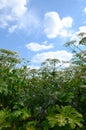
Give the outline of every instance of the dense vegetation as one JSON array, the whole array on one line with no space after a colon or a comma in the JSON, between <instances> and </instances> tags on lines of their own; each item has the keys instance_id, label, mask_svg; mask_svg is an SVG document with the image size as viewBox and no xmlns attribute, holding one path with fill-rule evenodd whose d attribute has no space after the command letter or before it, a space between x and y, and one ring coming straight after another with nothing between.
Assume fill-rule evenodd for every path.
<instances>
[{"instance_id":1,"label":"dense vegetation","mask_svg":"<svg viewBox=\"0 0 86 130\"><path fill-rule=\"evenodd\" d=\"M13 51L2 49L0 49L0 130L73 130L71 129L78 130L86 130L86 76L86 49L85 51L86 43L86 34L82 33L78 35L79 41L77 46L76 42L78 41L72 41L65 44L66 46L71 47L73 52L74 56L72 60L70 62L70 66L67 68L62 68L59 60L57 59L48 59L44 62L42 63L40 68L39 70L28 68L26 63L20 59L18 53ZM64 61L61 63L63 64L66 62ZM57 68L58 64L59 66L57 70Z\"/></svg>"}]
</instances>

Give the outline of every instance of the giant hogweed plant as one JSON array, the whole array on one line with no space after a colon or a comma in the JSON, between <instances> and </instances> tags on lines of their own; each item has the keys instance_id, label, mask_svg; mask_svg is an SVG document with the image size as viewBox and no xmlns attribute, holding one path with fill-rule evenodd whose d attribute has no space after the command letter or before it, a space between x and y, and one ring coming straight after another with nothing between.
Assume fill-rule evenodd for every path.
<instances>
[{"instance_id":1,"label":"giant hogweed plant","mask_svg":"<svg viewBox=\"0 0 86 130\"><path fill-rule=\"evenodd\" d=\"M55 126L64 127L62 126L66 127L64 126L69 126L69 128L74 129L77 127L82 127L83 125L82 126L83 119L82 114L81 114L74 108L70 106L63 106L59 107L57 104L56 109L54 112L50 113L49 117L48 115L47 118L49 122L49 126L50 124L51 128L54 128Z\"/></svg>"}]
</instances>

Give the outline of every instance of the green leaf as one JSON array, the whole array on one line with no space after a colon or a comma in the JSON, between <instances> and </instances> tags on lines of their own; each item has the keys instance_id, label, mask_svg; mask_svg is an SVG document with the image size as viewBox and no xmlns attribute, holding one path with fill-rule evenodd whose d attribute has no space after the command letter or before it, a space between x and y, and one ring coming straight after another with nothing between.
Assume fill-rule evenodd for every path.
<instances>
[{"instance_id":1,"label":"green leaf","mask_svg":"<svg viewBox=\"0 0 86 130\"><path fill-rule=\"evenodd\" d=\"M0 130L4 129L2 128L6 128L10 127L10 122L7 121L9 120L7 120L9 116L9 111L6 109L4 109L0 111Z\"/></svg>"},{"instance_id":2,"label":"green leaf","mask_svg":"<svg viewBox=\"0 0 86 130\"><path fill-rule=\"evenodd\" d=\"M79 113L78 113L76 109L71 107L72 106L61 106L61 109L58 105L56 108L57 109L59 113L54 114L56 113L52 114L54 115L49 115L47 118L51 127L51 128L57 125L61 127L66 125L70 125L70 126L73 130L76 126L81 127L82 127L82 123L81 123L83 120L82 115Z\"/></svg>"},{"instance_id":3,"label":"green leaf","mask_svg":"<svg viewBox=\"0 0 86 130\"><path fill-rule=\"evenodd\" d=\"M18 119L19 117L20 120L24 120L30 117L31 116L30 111L24 108L25 109L14 110L14 112L12 114L13 117Z\"/></svg>"}]
</instances>

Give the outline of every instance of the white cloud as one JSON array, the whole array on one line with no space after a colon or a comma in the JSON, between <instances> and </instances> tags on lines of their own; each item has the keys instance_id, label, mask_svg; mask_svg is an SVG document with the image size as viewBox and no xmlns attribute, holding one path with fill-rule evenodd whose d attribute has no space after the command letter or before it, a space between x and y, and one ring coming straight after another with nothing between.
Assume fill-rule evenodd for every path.
<instances>
[{"instance_id":1,"label":"white cloud","mask_svg":"<svg viewBox=\"0 0 86 130\"><path fill-rule=\"evenodd\" d=\"M80 40L78 36L78 34L82 33L86 33L86 26L81 26L77 29L79 30L75 32L72 36L70 40L76 40L77 42L77 46L79 41Z\"/></svg>"},{"instance_id":2,"label":"white cloud","mask_svg":"<svg viewBox=\"0 0 86 130\"><path fill-rule=\"evenodd\" d=\"M62 20L63 27L67 27L68 28L72 27L73 19L70 17L64 17Z\"/></svg>"},{"instance_id":3,"label":"white cloud","mask_svg":"<svg viewBox=\"0 0 86 130\"><path fill-rule=\"evenodd\" d=\"M85 14L86 12L86 6L83 11Z\"/></svg>"},{"instance_id":4,"label":"white cloud","mask_svg":"<svg viewBox=\"0 0 86 130\"><path fill-rule=\"evenodd\" d=\"M86 26L83 26L79 27L79 32L83 32L86 33Z\"/></svg>"},{"instance_id":5,"label":"white cloud","mask_svg":"<svg viewBox=\"0 0 86 130\"><path fill-rule=\"evenodd\" d=\"M32 30L33 28L37 28L39 25L39 21L37 17L35 15L31 10L28 10L27 5L29 1L30 0L21 0L23 1L19 0L8 0L10 1L6 0L0 0L0 13L1 11L0 16L0 28L5 28L7 27L9 32L11 32L11 34L14 30L19 29L23 29L24 31L24 29L28 31L28 32Z\"/></svg>"},{"instance_id":6,"label":"white cloud","mask_svg":"<svg viewBox=\"0 0 86 130\"><path fill-rule=\"evenodd\" d=\"M70 39L70 41L76 41L75 44L77 47L79 44L79 42L81 39L82 38L77 35L81 33L86 33L86 26L81 26L77 29L79 30L74 33L73 34ZM86 35L86 34L84 35L85 37Z\"/></svg>"},{"instance_id":7,"label":"white cloud","mask_svg":"<svg viewBox=\"0 0 86 130\"><path fill-rule=\"evenodd\" d=\"M56 58L54 59L59 59L61 61L69 61L73 56L73 54L64 50L60 50L62 51L57 51L53 52L53 51L43 53L39 53L33 57L32 62L38 62L36 63L42 62L49 58L53 59Z\"/></svg>"},{"instance_id":8,"label":"white cloud","mask_svg":"<svg viewBox=\"0 0 86 130\"><path fill-rule=\"evenodd\" d=\"M3 13L3 14L8 16L8 14L12 15L12 17L21 17L19 16L24 15L27 10L26 3L27 5L27 1L25 0L20 1L22 0L9 0L9 3L8 0L0 0L0 9Z\"/></svg>"},{"instance_id":9,"label":"white cloud","mask_svg":"<svg viewBox=\"0 0 86 130\"><path fill-rule=\"evenodd\" d=\"M51 45L43 45L45 44L40 45L39 43L33 42L26 45L26 46L29 50L34 51L47 50L53 48L53 47L52 43Z\"/></svg>"},{"instance_id":10,"label":"white cloud","mask_svg":"<svg viewBox=\"0 0 86 130\"><path fill-rule=\"evenodd\" d=\"M27 11L27 7L26 7L27 1L26 0L22 0L22 1L21 0L15 0L15 1L14 0L10 0L10 5L12 7L13 6L13 8L12 8L12 12L13 14L19 17L25 14L26 11ZM14 6L13 5L14 5Z\"/></svg>"},{"instance_id":11,"label":"white cloud","mask_svg":"<svg viewBox=\"0 0 86 130\"><path fill-rule=\"evenodd\" d=\"M46 13L45 16L44 23L44 27L45 29L44 30L48 38L55 38L59 33L59 32L62 27L61 21L58 14L55 12L48 12L50 13Z\"/></svg>"},{"instance_id":12,"label":"white cloud","mask_svg":"<svg viewBox=\"0 0 86 130\"><path fill-rule=\"evenodd\" d=\"M69 30L68 29L72 27L73 19L70 17L64 17L61 21L61 18L60 18L58 13L56 12L49 12L45 14L44 23L44 31L47 37L50 38L54 38L58 36L59 35L65 37L69 37L69 36L68 33L69 35Z\"/></svg>"},{"instance_id":13,"label":"white cloud","mask_svg":"<svg viewBox=\"0 0 86 130\"><path fill-rule=\"evenodd\" d=\"M65 29L62 29L60 32L60 36L63 37L71 37L73 32L72 30L70 31L69 29L69 31Z\"/></svg>"}]
</instances>

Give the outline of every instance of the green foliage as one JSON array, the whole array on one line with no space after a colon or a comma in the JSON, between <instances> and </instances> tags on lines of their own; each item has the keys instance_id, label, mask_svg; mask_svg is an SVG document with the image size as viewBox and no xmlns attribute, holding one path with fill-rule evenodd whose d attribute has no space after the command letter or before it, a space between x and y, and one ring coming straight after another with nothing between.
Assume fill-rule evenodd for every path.
<instances>
[{"instance_id":1,"label":"green foliage","mask_svg":"<svg viewBox=\"0 0 86 130\"><path fill-rule=\"evenodd\" d=\"M30 117L31 117L31 115L29 111L30 110L28 110L24 108L25 109L14 110L12 113L12 118L16 119L19 118L20 120L24 120Z\"/></svg>"},{"instance_id":2,"label":"green foliage","mask_svg":"<svg viewBox=\"0 0 86 130\"><path fill-rule=\"evenodd\" d=\"M72 60L70 62L71 65L67 68L62 68L62 65L64 65L65 61L61 63L58 59L48 59L44 62L42 63L40 68L39 70L33 69L26 67L28 66L27 61L23 60L23 62L19 57L19 56L17 52L9 51L11 50L0 49L0 130L55 130L73 130L71 129L78 130L82 130L86 129L86 52L85 48L86 42L86 36L83 32L83 34L78 35L79 39L79 42L77 46L76 43L78 41L71 41L66 44L66 46L70 47L72 50L74 55Z\"/></svg>"},{"instance_id":3,"label":"green foliage","mask_svg":"<svg viewBox=\"0 0 86 130\"><path fill-rule=\"evenodd\" d=\"M7 109L2 109L4 110L0 110L0 130L2 130L4 128L9 128L10 126L10 122L8 122L9 112Z\"/></svg>"},{"instance_id":4,"label":"green foliage","mask_svg":"<svg viewBox=\"0 0 86 130\"><path fill-rule=\"evenodd\" d=\"M61 106L61 109L58 105L57 107L56 105L57 113L51 113L53 114L47 117L47 118L51 127L55 127L53 126L58 125L61 127L66 125L70 125L70 126L73 130L76 126L81 127L82 127L82 122L81 124L82 120L83 122L82 115L75 110L77 109L75 109L70 106Z\"/></svg>"}]
</instances>

